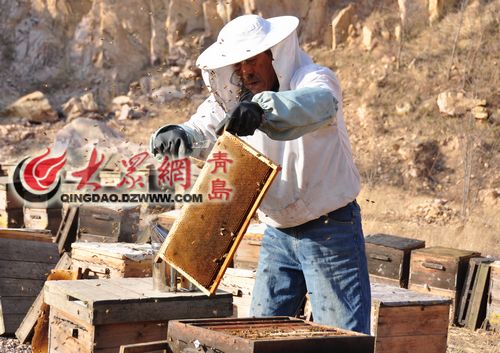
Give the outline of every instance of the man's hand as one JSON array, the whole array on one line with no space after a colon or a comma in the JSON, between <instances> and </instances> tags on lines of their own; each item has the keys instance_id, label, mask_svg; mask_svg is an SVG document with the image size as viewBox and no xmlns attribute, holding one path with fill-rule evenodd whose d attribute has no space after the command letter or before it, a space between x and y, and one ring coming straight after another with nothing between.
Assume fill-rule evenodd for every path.
<instances>
[{"instance_id":1,"label":"man's hand","mask_svg":"<svg viewBox=\"0 0 500 353\"><path fill-rule=\"evenodd\" d=\"M169 155L175 158L189 156L192 152L192 145L188 137L187 133L182 127L173 125L170 125L161 130L160 130L154 138L153 145L153 154Z\"/></svg>"},{"instance_id":2,"label":"man's hand","mask_svg":"<svg viewBox=\"0 0 500 353\"><path fill-rule=\"evenodd\" d=\"M253 135L255 131L261 124L263 120L264 111L257 102L240 102L216 128L216 132L219 136L225 130L237 136L244 136Z\"/></svg>"}]
</instances>

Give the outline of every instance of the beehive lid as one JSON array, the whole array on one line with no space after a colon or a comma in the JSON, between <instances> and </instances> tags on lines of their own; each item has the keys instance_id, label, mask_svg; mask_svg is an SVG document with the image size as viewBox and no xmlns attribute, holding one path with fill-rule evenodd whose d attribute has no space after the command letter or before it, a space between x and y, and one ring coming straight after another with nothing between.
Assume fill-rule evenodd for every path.
<instances>
[{"instance_id":1,"label":"beehive lid","mask_svg":"<svg viewBox=\"0 0 500 353\"><path fill-rule=\"evenodd\" d=\"M153 249L151 244L143 244L125 243L121 242L117 243L84 242L83 242L76 242L71 245L73 252L83 252L125 260L137 261L152 260L153 256Z\"/></svg>"}]
</instances>

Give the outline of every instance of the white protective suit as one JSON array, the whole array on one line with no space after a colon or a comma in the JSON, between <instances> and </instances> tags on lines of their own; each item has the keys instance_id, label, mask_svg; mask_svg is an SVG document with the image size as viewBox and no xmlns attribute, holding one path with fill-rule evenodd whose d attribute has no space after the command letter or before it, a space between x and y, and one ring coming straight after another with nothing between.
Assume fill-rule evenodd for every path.
<instances>
[{"instance_id":1,"label":"white protective suit","mask_svg":"<svg viewBox=\"0 0 500 353\"><path fill-rule=\"evenodd\" d=\"M258 213L261 221L273 227L284 228L300 225L346 205L355 199L360 189L360 177L353 161L352 154L342 110L342 95L337 79L331 70L313 63L310 57L299 48L297 34L295 30L287 38L271 48L273 56L273 66L279 81L279 92L264 92L256 94L252 99L266 111L264 124L252 136L242 137L242 139L273 161L282 166L282 170L275 180L261 204ZM194 141L216 140L214 129L225 116L238 102L237 93L240 89L229 82L233 71L232 65L213 70L203 70L203 77L212 94L204 101L189 121L181 125L191 136ZM330 91L334 98L334 105L331 104ZM328 96L325 102L325 92Z\"/></svg>"}]
</instances>

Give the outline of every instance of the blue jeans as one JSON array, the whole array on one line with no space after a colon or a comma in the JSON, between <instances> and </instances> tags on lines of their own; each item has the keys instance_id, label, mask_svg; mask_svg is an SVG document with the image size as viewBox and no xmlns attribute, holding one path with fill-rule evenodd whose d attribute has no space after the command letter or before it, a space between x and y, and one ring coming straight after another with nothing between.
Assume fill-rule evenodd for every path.
<instances>
[{"instance_id":1,"label":"blue jeans","mask_svg":"<svg viewBox=\"0 0 500 353\"><path fill-rule=\"evenodd\" d=\"M251 315L256 317L271 316L294 316L307 292L310 296L314 322L369 334L370 330L370 319L371 297L360 211L359 205L355 201L341 209L299 226L283 229L267 227L263 238L251 307Z\"/></svg>"}]
</instances>

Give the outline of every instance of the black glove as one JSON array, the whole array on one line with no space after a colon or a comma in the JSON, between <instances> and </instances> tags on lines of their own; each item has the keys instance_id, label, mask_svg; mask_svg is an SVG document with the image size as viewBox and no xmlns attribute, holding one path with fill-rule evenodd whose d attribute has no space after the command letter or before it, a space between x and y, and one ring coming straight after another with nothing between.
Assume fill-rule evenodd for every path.
<instances>
[{"instance_id":1,"label":"black glove","mask_svg":"<svg viewBox=\"0 0 500 353\"><path fill-rule=\"evenodd\" d=\"M159 131L156 136L153 143L153 154L169 155L175 158L187 156L192 153L192 145L189 140L187 132L183 128L179 126L173 125L168 125Z\"/></svg>"},{"instance_id":2,"label":"black glove","mask_svg":"<svg viewBox=\"0 0 500 353\"><path fill-rule=\"evenodd\" d=\"M220 135L225 130L238 136L244 136L253 135L255 131L261 124L263 120L264 111L258 103L245 101L239 103L217 127L216 130L217 135Z\"/></svg>"}]
</instances>

